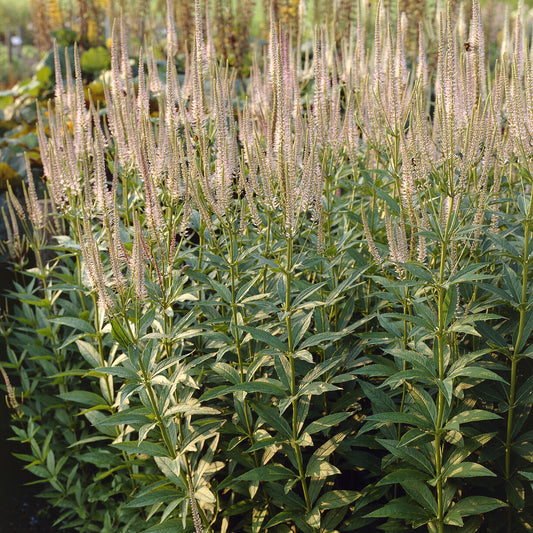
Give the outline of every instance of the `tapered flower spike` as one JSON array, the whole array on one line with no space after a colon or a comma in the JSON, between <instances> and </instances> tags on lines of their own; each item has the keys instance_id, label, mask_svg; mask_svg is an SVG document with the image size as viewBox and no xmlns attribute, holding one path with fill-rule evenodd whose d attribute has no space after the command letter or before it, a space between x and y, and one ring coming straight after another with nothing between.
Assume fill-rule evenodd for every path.
<instances>
[{"instance_id":1,"label":"tapered flower spike","mask_svg":"<svg viewBox=\"0 0 533 533\"><path fill-rule=\"evenodd\" d=\"M131 281L136 299L143 301L147 296L147 292L145 284L145 260L142 242L143 238L141 225L140 225L137 212L134 212L133 243L130 265L131 277Z\"/></svg>"},{"instance_id":2,"label":"tapered flower spike","mask_svg":"<svg viewBox=\"0 0 533 533\"><path fill-rule=\"evenodd\" d=\"M8 197L9 203L13 208L20 220L23 221L27 219L26 213L22 205L13 191L8 181Z\"/></svg>"},{"instance_id":3,"label":"tapered flower spike","mask_svg":"<svg viewBox=\"0 0 533 533\"><path fill-rule=\"evenodd\" d=\"M485 56L484 34L482 25L482 21L480 9L479 0L473 0L472 5L472 16L470 42L474 52L476 76L477 87L477 91L483 101L485 101L487 94L486 79Z\"/></svg>"},{"instance_id":4,"label":"tapered flower spike","mask_svg":"<svg viewBox=\"0 0 533 533\"><path fill-rule=\"evenodd\" d=\"M374 91L378 94L381 92L384 81L384 76L382 64L382 47L381 38L383 10L382 7L381 0L379 0L377 5L375 21L374 42L374 76L373 83Z\"/></svg>"},{"instance_id":5,"label":"tapered flower spike","mask_svg":"<svg viewBox=\"0 0 533 533\"><path fill-rule=\"evenodd\" d=\"M167 54L169 58L173 58L178 50L178 43L175 25L173 7L173 0L166 0L167 26Z\"/></svg>"},{"instance_id":6,"label":"tapered flower spike","mask_svg":"<svg viewBox=\"0 0 533 533\"><path fill-rule=\"evenodd\" d=\"M357 77L358 79L363 76L363 74L366 70L365 49L365 38L361 0L358 0L357 5L356 35L356 45L355 54L357 69Z\"/></svg>"},{"instance_id":7,"label":"tapered flower spike","mask_svg":"<svg viewBox=\"0 0 533 533\"><path fill-rule=\"evenodd\" d=\"M153 47L149 47L146 51L146 58L148 74L148 91L152 92L155 95L159 96L162 92L162 83L159 77L158 72L158 68L157 61Z\"/></svg>"},{"instance_id":8,"label":"tapered flower spike","mask_svg":"<svg viewBox=\"0 0 533 533\"><path fill-rule=\"evenodd\" d=\"M132 86L133 77L133 73L132 68L130 61L130 56L128 48L128 33L126 29L126 25L125 21L123 17L121 17L120 22L120 62L121 73L125 81L125 83L128 88Z\"/></svg>"},{"instance_id":9,"label":"tapered flower spike","mask_svg":"<svg viewBox=\"0 0 533 533\"><path fill-rule=\"evenodd\" d=\"M361 211L361 216L365 237L367 241L368 246L372 256L377 264L378 264L381 268L383 264L383 260L380 255L376 246L368 224L363 205L362 204Z\"/></svg>"},{"instance_id":10,"label":"tapered flower spike","mask_svg":"<svg viewBox=\"0 0 533 533\"><path fill-rule=\"evenodd\" d=\"M102 214L104 218L108 218L108 211L111 207L111 202L108 193L106 173L105 152L105 142L103 133L101 129L98 113L91 104L94 123L93 144L93 152L94 178L93 193L96 200L96 205L98 212Z\"/></svg>"},{"instance_id":11,"label":"tapered flower spike","mask_svg":"<svg viewBox=\"0 0 533 533\"><path fill-rule=\"evenodd\" d=\"M203 533L202 521L201 520L197 505L197 502L194 493L194 489L192 480L189 475L188 481L189 495L189 499L191 507L191 512L195 529L195 533Z\"/></svg>"},{"instance_id":12,"label":"tapered flower spike","mask_svg":"<svg viewBox=\"0 0 533 533\"><path fill-rule=\"evenodd\" d=\"M30 161L27 153L24 154L25 160L26 170L28 181L28 192L25 191L26 207L30 220L35 228L41 230L44 228L46 220L46 213L44 213L37 196L33 175L32 176Z\"/></svg>"},{"instance_id":13,"label":"tapered flower spike","mask_svg":"<svg viewBox=\"0 0 533 533\"><path fill-rule=\"evenodd\" d=\"M519 0L518 4L513 37L514 44L513 61L515 65L517 77L519 81L522 81L524 74L524 70L525 56L524 52L525 34L522 21L523 19L523 0Z\"/></svg>"},{"instance_id":14,"label":"tapered flower spike","mask_svg":"<svg viewBox=\"0 0 533 533\"><path fill-rule=\"evenodd\" d=\"M22 409L18 403L16 397L14 389L11 383L8 375L5 371L2 365L0 365L0 374L1 372L6 387L7 393L7 402L10 408L14 410L18 417L22 417L23 413Z\"/></svg>"},{"instance_id":15,"label":"tapered flower spike","mask_svg":"<svg viewBox=\"0 0 533 533\"><path fill-rule=\"evenodd\" d=\"M429 78L428 72L428 68L427 59L424 42L424 35L423 30L422 23L419 23L418 34L418 59L417 64L416 77L419 83L425 92L427 91Z\"/></svg>"},{"instance_id":16,"label":"tapered flower spike","mask_svg":"<svg viewBox=\"0 0 533 533\"><path fill-rule=\"evenodd\" d=\"M87 157L90 150L90 116L85 106L85 98L79 51L77 45L74 48L74 71L75 75L74 86L75 96L74 103L71 114L70 113L73 122L74 138L74 147L77 160L78 159Z\"/></svg>"},{"instance_id":17,"label":"tapered flower spike","mask_svg":"<svg viewBox=\"0 0 533 533\"><path fill-rule=\"evenodd\" d=\"M90 286L96 290L98 297L99 304L107 311L111 311L113 307L113 302L109 294L107 287L108 282L105 276L99 248L94 238L92 227L86 210L83 210L83 230L80 236L80 246Z\"/></svg>"},{"instance_id":18,"label":"tapered flower spike","mask_svg":"<svg viewBox=\"0 0 533 533\"><path fill-rule=\"evenodd\" d=\"M194 11L195 31L194 38L195 42L196 58L197 63L201 65L201 73L206 75L209 66L207 56L207 52L204 37L202 15L201 11L200 0L195 0L194 5Z\"/></svg>"},{"instance_id":19,"label":"tapered flower spike","mask_svg":"<svg viewBox=\"0 0 533 533\"><path fill-rule=\"evenodd\" d=\"M142 46L139 50L138 67L138 86L136 106L137 108L137 115L138 119L142 119L149 116L149 96L146 81L144 67L144 58L143 49Z\"/></svg>"},{"instance_id":20,"label":"tapered flower spike","mask_svg":"<svg viewBox=\"0 0 533 533\"><path fill-rule=\"evenodd\" d=\"M503 24L501 31L502 36L501 38L500 57L500 61L503 65L510 59L512 58L512 44L510 34L510 14L510 8L509 4L505 4L505 14Z\"/></svg>"},{"instance_id":21,"label":"tapered flower spike","mask_svg":"<svg viewBox=\"0 0 533 533\"><path fill-rule=\"evenodd\" d=\"M61 115L66 115L68 110L68 106L67 104L63 78L62 76L58 48L56 39L54 40L53 47L54 60L55 80L55 87L54 91L55 95L55 104L58 111Z\"/></svg>"},{"instance_id":22,"label":"tapered flower spike","mask_svg":"<svg viewBox=\"0 0 533 533\"><path fill-rule=\"evenodd\" d=\"M107 236L110 263L111 267L113 284L115 291L119 294L123 294L126 287L126 279L122 273L122 269L126 259L123 249L123 244L120 238L118 215L116 197L113 196L112 202L113 208L111 215L104 220L104 224Z\"/></svg>"},{"instance_id":23,"label":"tapered flower spike","mask_svg":"<svg viewBox=\"0 0 533 533\"><path fill-rule=\"evenodd\" d=\"M2 209L2 215L7 236L6 243L9 256L13 260L17 258L16 246L10 222L5 212L4 206Z\"/></svg>"},{"instance_id":24,"label":"tapered flower spike","mask_svg":"<svg viewBox=\"0 0 533 533\"><path fill-rule=\"evenodd\" d=\"M8 220L3 207L2 210L8 239L7 240L8 248L10 255L13 259L21 260L24 255L24 236L21 235L19 231L19 222L13 206L13 198L16 198L13 193L10 187L8 189L7 204L10 220Z\"/></svg>"}]
</instances>

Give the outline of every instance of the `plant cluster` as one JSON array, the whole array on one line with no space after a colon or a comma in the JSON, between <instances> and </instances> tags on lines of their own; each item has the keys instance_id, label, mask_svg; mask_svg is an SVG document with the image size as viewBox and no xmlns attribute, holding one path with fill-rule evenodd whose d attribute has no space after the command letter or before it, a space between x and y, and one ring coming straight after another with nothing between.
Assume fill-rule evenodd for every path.
<instances>
[{"instance_id":1,"label":"plant cluster","mask_svg":"<svg viewBox=\"0 0 533 533\"><path fill-rule=\"evenodd\" d=\"M365 48L365 26L359 11L351 37L340 44L323 28L316 29L311 61L304 60L272 18L263 67L255 60L244 95L237 94L234 71L217 62L196 0L194 41L184 79L174 66L177 49L170 2L166 70L161 80L153 52L141 49L137 77L131 69L125 27L116 24L104 108L85 98L79 56L74 53L74 73L63 74L56 54L56 89L46 117L39 115L38 136L48 195L42 202L30 178L21 203L13 193L4 214L9 231L7 246L18 268L3 326L7 347L4 377L13 411L15 438L26 446L20 457L45 486L43 495L61 511L57 523L81 531L234 531L305 532L426 530L430 532L531 531L531 482L533 477L531 343L533 324L532 248L533 212L532 177L533 65L520 16L505 41L496 68L487 70L479 3L474 0L468 36L452 23L451 9L437 13L438 53L435 72L429 68L421 30L415 57L407 55L407 24L403 15L393 24L387 10L377 10L373 49ZM26 265L26 246L34 252L35 266Z\"/></svg>"}]
</instances>

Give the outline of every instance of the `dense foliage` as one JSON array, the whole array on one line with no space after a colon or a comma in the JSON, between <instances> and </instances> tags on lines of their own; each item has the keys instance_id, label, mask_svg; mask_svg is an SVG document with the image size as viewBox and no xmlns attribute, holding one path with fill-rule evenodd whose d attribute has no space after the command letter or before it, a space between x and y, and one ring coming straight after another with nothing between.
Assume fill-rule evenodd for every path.
<instances>
[{"instance_id":1,"label":"dense foliage","mask_svg":"<svg viewBox=\"0 0 533 533\"><path fill-rule=\"evenodd\" d=\"M501 60L487 73L479 4L474 0L468 39L453 24L450 8L438 16L438 58L435 71L429 68L421 32L416 56L406 56L407 25L401 17L393 30L388 13L378 9L372 54L367 52L362 22L341 46L318 28L311 57L303 58L273 21L267 53L255 62L243 95L232 71L217 62L196 2L195 39L184 78L176 73L173 17L169 15L168 58L161 74L151 51L141 51L134 79L123 26L115 27L105 106L85 97L78 54L73 75L56 57L56 95L45 116L40 112L38 134L48 196L39 201L29 165L24 207L11 191L4 217L9 230L8 247L18 270L2 328L7 345L6 382L22 459L44 486L43 496L62 511L57 524L81 531L331 532L338 531L530 531L533 471L532 378L533 281L531 277L533 213L532 179L533 69L520 20L502 43ZM26 246L34 252L35 267L27 265Z\"/></svg>"}]
</instances>

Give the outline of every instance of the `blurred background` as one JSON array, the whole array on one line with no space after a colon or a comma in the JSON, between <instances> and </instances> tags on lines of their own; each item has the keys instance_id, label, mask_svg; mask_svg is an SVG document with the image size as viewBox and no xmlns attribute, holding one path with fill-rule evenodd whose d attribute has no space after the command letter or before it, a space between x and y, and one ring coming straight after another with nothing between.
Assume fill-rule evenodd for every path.
<instances>
[{"instance_id":1,"label":"blurred background","mask_svg":"<svg viewBox=\"0 0 533 533\"><path fill-rule=\"evenodd\" d=\"M85 66L92 74L106 67L113 20L123 14L134 49L141 43L145 42L156 47L163 45L165 39L166 17L166 0L0 0L0 90L9 88L33 74L35 65L48 53L54 40L67 47L76 41L85 55ZM218 54L227 59L230 64L240 69L246 69L250 64L254 47L264 41L268 35L270 0L208 0L213 41ZM333 29L338 39L349 35L357 16L359 0L272 0L272 6L278 20L295 35L299 32L303 42L311 38L315 24L324 24ZM506 14L512 19L517 8L517 3L487 0L480 2L485 9L484 24L488 39L495 44L500 38ZM415 37L419 23L430 28L438 3L434 0L399 0L400 9L408 14L410 31ZM194 30L194 0L172 0L181 53L185 53L186 47ZM467 20L470 7L469 1L452 0L452 10L457 17L464 8ZM370 16L377 1L361 0L361 11ZM395 10L397 1L383 0L383 4ZM529 20L529 7L526 1L523 16ZM365 22L371 28L374 18L367 15ZM200 3L205 11L205 0Z\"/></svg>"}]
</instances>

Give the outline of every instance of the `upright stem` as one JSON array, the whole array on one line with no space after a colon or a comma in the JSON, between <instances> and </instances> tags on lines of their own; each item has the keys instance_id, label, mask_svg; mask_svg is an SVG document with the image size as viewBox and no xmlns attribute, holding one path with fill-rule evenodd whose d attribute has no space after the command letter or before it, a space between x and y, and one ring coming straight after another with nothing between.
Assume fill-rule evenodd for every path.
<instances>
[{"instance_id":1,"label":"upright stem","mask_svg":"<svg viewBox=\"0 0 533 533\"><path fill-rule=\"evenodd\" d=\"M519 308L519 323L517 336L511 360L511 374L509 398L509 409L507 415L507 419L505 449L505 479L509 482L512 476L511 454L512 446L514 412L516 407L515 403L516 397L517 372L520 352L526 321L526 317L528 310L528 278L530 227L531 221L533 214L533 195L530 199L528 214L524 222L524 248L522 260L522 281L521 300ZM509 515L507 529L509 533L512 531L512 521L511 504L508 497L507 502L509 505Z\"/></svg>"},{"instance_id":2,"label":"upright stem","mask_svg":"<svg viewBox=\"0 0 533 533\"><path fill-rule=\"evenodd\" d=\"M441 382L444 378L444 350L446 343L446 318L447 312L444 308L446 293L446 287L444 286L445 268L450 230L453 218L453 201L451 201L448 210L442 243L437 291L438 305L438 328L436 336L437 340L438 368L438 377ZM437 508L437 525L439 533L444 533L444 512L445 514L443 495L442 464L443 455L442 440L444 422L445 398L443 393L439 387L438 393L437 406L437 418L435 430L435 440L434 445L435 461Z\"/></svg>"},{"instance_id":3,"label":"upright stem","mask_svg":"<svg viewBox=\"0 0 533 533\"><path fill-rule=\"evenodd\" d=\"M142 362L142 356L139 359L139 365L141 372L144 387L148 395L151 407L158 427L160 431L163 442L169 453L171 458L174 460L178 457L175 446L172 444L172 440L169 435L163 418L161 415L159 408L159 404L149 376ZM185 463L186 471L180 468L180 476L186 491L189 486L189 479L192 479L192 475L189 463L184 453L182 456ZM198 510L202 521L205 527L209 528L209 522L203 510L199 506Z\"/></svg>"},{"instance_id":4,"label":"upright stem","mask_svg":"<svg viewBox=\"0 0 533 533\"><path fill-rule=\"evenodd\" d=\"M241 383L245 382L244 366L242 352L242 346L239 331L237 326L238 322L237 307L237 291L238 269L235 258L235 247L234 236L231 224L228 228L228 236L230 244L230 256L229 260L230 270L231 298L231 306L233 326L234 330L232 331L235 341L235 345L238 359L239 373ZM252 422L249 416L246 396L243 400L243 410L248 438L253 447L255 440L254 441ZM256 450L253 455L256 465L259 466L259 461Z\"/></svg>"},{"instance_id":5,"label":"upright stem","mask_svg":"<svg viewBox=\"0 0 533 533\"><path fill-rule=\"evenodd\" d=\"M290 364L291 378L292 412L293 447L295 451L300 480L306 506L306 511L310 512L312 507L307 485L303 463L303 459L300 445L297 443L298 437L298 421L297 414L298 406L295 364L293 349L294 350L292 334L291 309L291 293L292 273L293 251L293 242L292 237L287 237L287 253L285 279L286 277L285 298L285 317L288 340L288 355Z\"/></svg>"}]
</instances>

